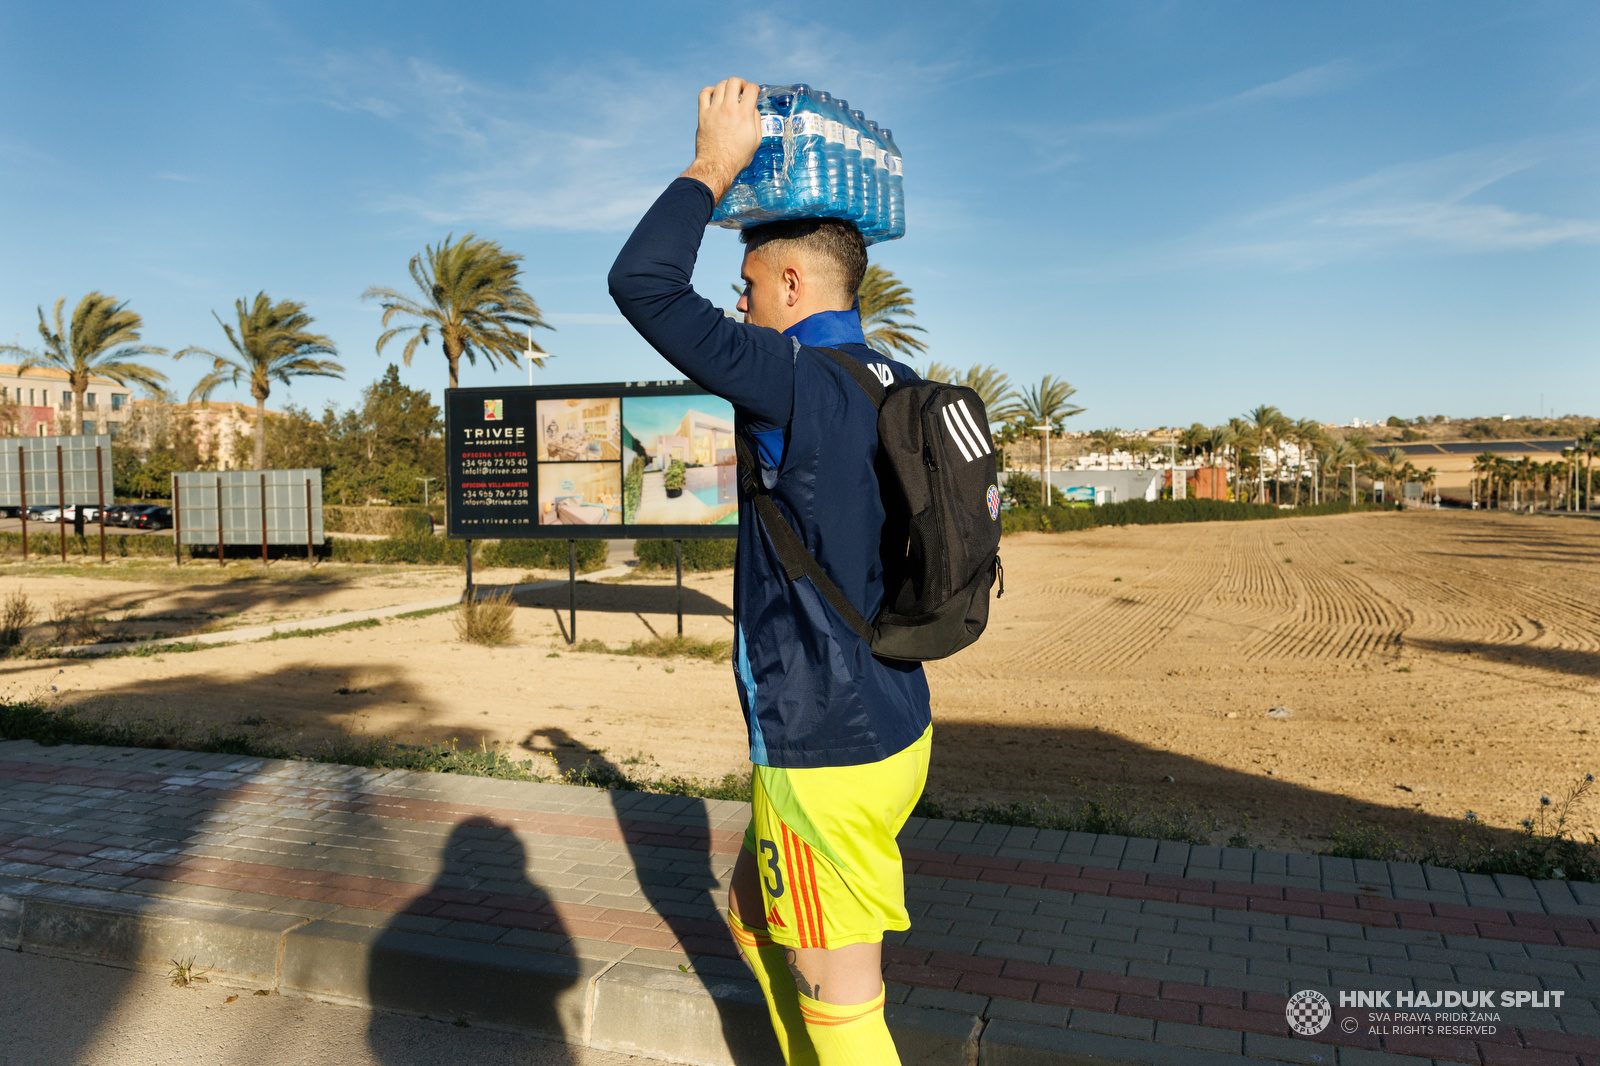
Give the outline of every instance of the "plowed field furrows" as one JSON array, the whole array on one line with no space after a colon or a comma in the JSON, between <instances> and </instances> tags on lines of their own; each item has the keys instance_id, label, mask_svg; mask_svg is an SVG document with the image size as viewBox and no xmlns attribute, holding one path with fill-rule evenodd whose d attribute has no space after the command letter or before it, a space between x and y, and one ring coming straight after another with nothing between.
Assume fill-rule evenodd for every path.
<instances>
[{"instance_id":1,"label":"plowed field furrows","mask_svg":"<svg viewBox=\"0 0 1600 1066\"><path fill-rule=\"evenodd\" d=\"M1109 529L1066 535L1026 534L1004 540L1007 594L996 602L989 631L974 648L929 668L936 722L934 790L1008 800L1071 794L1075 784L1118 785L1241 818L1281 840L1322 835L1339 818L1375 820L1411 828L1458 821L1468 809L1511 826L1600 764L1600 520L1427 512ZM1584 826L1600 827L1592 808L1577 815ZM1288 708L1288 718L1264 716L1274 706Z\"/></svg>"}]
</instances>

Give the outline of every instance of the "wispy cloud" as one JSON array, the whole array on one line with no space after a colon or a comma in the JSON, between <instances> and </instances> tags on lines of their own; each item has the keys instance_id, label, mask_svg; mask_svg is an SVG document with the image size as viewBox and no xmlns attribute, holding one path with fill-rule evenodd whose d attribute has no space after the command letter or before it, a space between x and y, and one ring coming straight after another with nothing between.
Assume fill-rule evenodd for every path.
<instances>
[{"instance_id":1,"label":"wispy cloud","mask_svg":"<svg viewBox=\"0 0 1600 1066\"><path fill-rule=\"evenodd\" d=\"M1257 264L1298 270L1365 256L1410 253L1479 254L1530 250L1568 242L1600 242L1600 218L1559 217L1506 205L1513 193L1500 185L1511 177L1533 171L1581 147L1571 142L1547 141L1489 146L1386 167L1350 181L1327 186L1256 211L1220 219L1174 241L1133 251L1107 267L1114 273L1138 273L1230 264Z\"/></svg>"},{"instance_id":2,"label":"wispy cloud","mask_svg":"<svg viewBox=\"0 0 1600 1066\"><path fill-rule=\"evenodd\" d=\"M1158 134L1178 124L1206 116L1276 101L1308 98L1332 92L1351 84L1366 74L1365 68L1349 57L1340 59L1298 71L1283 77L1226 95L1149 113L1068 125L1055 132L1057 139L1070 142L1095 137L1138 137Z\"/></svg>"},{"instance_id":3,"label":"wispy cloud","mask_svg":"<svg viewBox=\"0 0 1600 1066\"><path fill-rule=\"evenodd\" d=\"M462 73L426 60L380 52L330 52L291 64L304 93L327 107L383 122L417 139L416 171L370 197L374 208L406 212L433 223L456 226L491 224L523 228L613 231L633 224L670 177L689 162L694 127L693 98L708 70L722 69L735 51L747 73L768 72L775 78L803 77L822 87L850 85L854 103L886 113L927 87L986 74L988 66L961 55L886 56L864 66L829 33L796 28L791 21L755 14L728 23L719 38L707 38L699 52L643 61L603 55L569 67L550 66L526 84Z\"/></svg>"}]
</instances>

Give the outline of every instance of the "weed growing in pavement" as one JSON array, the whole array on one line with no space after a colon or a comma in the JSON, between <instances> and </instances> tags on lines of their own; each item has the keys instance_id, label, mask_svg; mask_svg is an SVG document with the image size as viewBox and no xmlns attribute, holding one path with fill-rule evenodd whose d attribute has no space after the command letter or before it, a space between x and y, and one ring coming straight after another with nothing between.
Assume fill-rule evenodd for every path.
<instances>
[{"instance_id":1,"label":"weed growing in pavement","mask_svg":"<svg viewBox=\"0 0 1600 1066\"><path fill-rule=\"evenodd\" d=\"M479 598L468 598L458 606L453 620L460 641L488 646L498 646L509 642L513 634L513 616L515 605L507 591Z\"/></svg>"},{"instance_id":2,"label":"weed growing in pavement","mask_svg":"<svg viewBox=\"0 0 1600 1066\"><path fill-rule=\"evenodd\" d=\"M339 632L376 627L382 625L382 620L374 618L369 618L321 628L287 630L274 633L261 640L266 641L325 635Z\"/></svg>"},{"instance_id":3,"label":"weed growing in pavement","mask_svg":"<svg viewBox=\"0 0 1600 1066\"><path fill-rule=\"evenodd\" d=\"M1542 795L1535 816L1523 819L1518 831L1496 830L1487 826L1472 812L1468 812L1459 827L1444 835L1425 831L1403 840L1382 827L1341 822L1332 835L1332 841L1320 854L1354 859L1411 862L1488 875L1499 873L1525 876L1535 880L1554 879L1600 882L1600 836L1590 832L1587 840L1580 839L1570 824L1575 808L1591 794L1596 780L1591 772L1571 786L1558 801Z\"/></svg>"},{"instance_id":4,"label":"weed growing in pavement","mask_svg":"<svg viewBox=\"0 0 1600 1066\"><path fill-rule=\"evenodd\" d=\"M198 983L209 983L209 979L206 975L209 971L196 969L195 958L191 956L182 962L176 959L171 960L172 968L169 972L168 977L174 987L186 988Z\"/></svg>"},{"instance_id":5,"label":"weed growing in pavement","mask_svg":"<svg viewBox=\"0 0 1600 1066\"><path fill-rule=\"evenodd\" d=\"M933 819L985 822L1003 825L1177 841L1195 844L1208 844L1221 826L1214 820L1203 817L1197 805L1181 805L1172 801L1152 802L1122 786L1093 790L1074 777L1070 784L1077 794L1068 802L1051 802L1047 797L1036 803L989 803L969 804L956 800L942 800L923 795L912 815Z\"/></svg>"}]
</instances>

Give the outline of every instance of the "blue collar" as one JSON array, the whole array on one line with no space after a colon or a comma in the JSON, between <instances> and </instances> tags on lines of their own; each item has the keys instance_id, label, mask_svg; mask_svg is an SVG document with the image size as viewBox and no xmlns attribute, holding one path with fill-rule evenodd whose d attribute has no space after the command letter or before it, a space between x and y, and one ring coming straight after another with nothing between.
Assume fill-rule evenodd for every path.
<instances>
[{"instance_id":1,"label":"blue collar","mask_svg":"<svg viewBox=\"0 0 1600 1066\"><path fill-rule=\"evenodd\" d=\"M812 347L836 347L843 344L866 344L858 313L853 309L849 311L827 311L815 313L783 331L785 335L799 340L801 344Z\"/></svg>"}]
</instances>

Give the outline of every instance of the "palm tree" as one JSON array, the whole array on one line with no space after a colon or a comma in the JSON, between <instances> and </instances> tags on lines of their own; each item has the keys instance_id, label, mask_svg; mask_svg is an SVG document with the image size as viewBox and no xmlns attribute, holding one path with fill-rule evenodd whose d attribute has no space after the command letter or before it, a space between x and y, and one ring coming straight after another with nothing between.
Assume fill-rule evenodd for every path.
<instances>
[{"instance_id":1,"label":"palm tree","mask_svg":"<svg viewBox=\"0 0 1600 1066\"><path fill-rule=\"evenodd\" d=\"M274 303L265 293L260 291L249 306L243 298L236 300L237 331L213 312L237 356L230 357L192 346L177 353L175 359L194 354L212 358L214 367L193 388L190 401L204 401L225 382L238 387L241 378L248 379L252 398L256 404L254 468L265 469L265 406L273 381L288 385L295 377L341 377L344 369L339 363L315 357L338 354L331 338L308 332L314 318L304 312L304 304L287 300Z\"/></svg>"},{"instance_id":2,"label":"palm tree","mask_svg":"<svg viewBox=\"0 0 1600 1066\"><path fill-rule=\"evenodd\" d=\"M449 235L439 247L430 246L409 261L409 272L422 297L414 299L389 288L371 287L361 297L381 300L384 331L375 343L378 353L396 336L413 332L402 353L404 364L410 367L417 344L429 344L433 333L437 331L448 363L450 389L458 386L459 364L463 355L472 364L481 353L492 369L500 357L517 367L525 339L512 328L528 329L528 342L534 327L551 329L533 299L521 288L518 278L522 256L504 251L498 243L468 233L458 242ZM390 322L399 314L420 320L416 323L391 329ZM544 361L534 356L533 363L542 367ZM543 350L533 344L533 352L543 355Z\"/></svg>"},{"instance_id":3,"label":"palm tree","mask_svg":"<svg viewBox=\"0 0 1600 1066\"><path fill-rule=\"evenodd\" d=\"M1307 455L1315 455L1321 445L1326 439L1326 434L1321 424L1314 419L1306 418L1293 423L1289 438L1296 444L1300 454L1301 467L1305 467ZM1296 476L1295 505L1299 507L1303 474Z\"/></svg>"},{"instance_id":4,"label":"palm tree","mask_svg":"<svg viewBox=\"0 0 1600 1066\"><path fill-rule=\"evenodd\" d=\"M910 289L896 278L893 273L881 266L875 264L868 267L858 288L859 312L867 344L878 349L900 353L914 359L926 351L927 343L913 336L912 332L925 332L924 328L901 319L915 317L914 302Z\"/></svg>"},{"instance_id":5,"label":"palm tree","mask_svg":"<svg viewBox=\"0 0 1600 1066\"><path fill-rule=\"evenodd\" d=\"M1018 395L1022 413L1036 423L1050 423L1052 427L1060 420L1082 413L1086 408L1068 403L1069 398L1076 393L1076 388L1052 375L1045 375L1038 386L1030 386Z\"/></svg>"},{"instance_id":6,"label":"palm tree","mask_svg":"<svg viewBox=\"0 0 1600 1066\"><path fill-rule=\"evenodd\" d=\"M1277 407L1269 405L1261 405L1245 415L1246 421L1256 432L1262 452L1270 448L1274 449L1275 463L1274 477L1276 490L1277 467L1281 467L1281 457L1278 453L1277 444L1288 427L1292 424ZM1266 503L1265 464L1263 455L1260 472L1260 502Z\"/></svg>"},{"instance_id":7,"label":"palm tree","mask_svg":"<svg viewBox=\"0 0 1600 1066\"><path fill-rule=\"evenodd\" d=\"M94 291L81 298L73 313L69 330L63 319L64 296L54 306L52 330L40 306L38 331L44 343L43 351L32 351L13 345L0 345L0 352L23 356L18 365L19 376L31 368L49 366L65 372L74 401L69 435L82 435L84 396L92 376L101 376L124 386L132 383L158 390L166 375L135 360L145 357L168 354L166 349L138 343L143 325L141 316L110 296Z\"/></svg>"}]
</instances>

